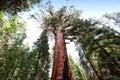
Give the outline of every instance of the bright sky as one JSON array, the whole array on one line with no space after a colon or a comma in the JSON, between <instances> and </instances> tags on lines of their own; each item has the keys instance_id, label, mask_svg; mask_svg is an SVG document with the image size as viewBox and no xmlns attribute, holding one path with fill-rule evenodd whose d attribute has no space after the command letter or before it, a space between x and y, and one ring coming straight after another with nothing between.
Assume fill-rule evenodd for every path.
<instances>
[{"instance_id":1,"label":"bright sky","mask_svg":"<svg viewBox=\"0 0 120 80\"><path fill-rule=\"evenodd\" d=\"M97 18L101 16L106 13L116 12L120 11L120 0L51 0L53 5L57 8L57 9L62 7L60 6L68 5L69 6L73 5L78 9L82 10L83 12L83 14L82 14L84 18L93 17L97 17ZM43 0L46 1L48 0Z\"/></svg>"},{"instance_id":2,"label":"bright sky","mask_svg":"<svg viewBox=\"0 0 120 80\"><path fill-rule=\"evenodd\" d=\"M114 12L119 12L120 10L120 0L51 0L52 3L56 10L57 9L58 9L62 7L63 6L71 6L71 5L75 6L75 8L83 11L82 16L84 18L94 18L98 19L102 17L103 15L104 14ZM32 19L28 19L28 15L27 13L23 15L22 16L25 21L26 21L27 25L27 36L28 36L26 40L25 39L25 43L29 43L30 45L31 47L32 45L32 43L37 40L37 38L40 34L41 33L39 28L38 30L38 24L34 21ZM75 46L72 42L71 44L67 45L68 53L69 53L75 57L73 58L78 58L75 56L78 56L75 50ZM49 0L43 0L42 4L43 3L44 3L48 1Z\"/></svg>"}]
</instances>

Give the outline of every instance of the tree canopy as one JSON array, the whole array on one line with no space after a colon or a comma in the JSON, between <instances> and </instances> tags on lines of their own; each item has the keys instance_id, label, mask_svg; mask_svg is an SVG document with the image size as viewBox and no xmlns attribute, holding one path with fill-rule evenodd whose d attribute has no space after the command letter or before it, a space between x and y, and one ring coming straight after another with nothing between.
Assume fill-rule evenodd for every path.
<instances>
[{"instance_id":1,"label":"tree canopy","mask_svg":"<svg viewBox=\"0 0 120 80\"><path fill-rule=\"evenodd\" d=\"M23 43L27 36L26 35L26 27L25 23L21 22L18 16L16 15L12 15L8 17L4 13L16 14L20 12L28 10L34 5L40 2L42 0L2 0L0 4L0 80L48 80L50 79L51 69L50 64L53 63L50 59L49 45L48 41L50 40L48 38L49 32L53 32L55 39L57 38L58 39L57 43L61 40L59 36L56 35L62 35L62 39L64 44L62 47L58 45L57 47L53 49L60 48L60 50L58 49L55 51L61 51L62 49L66 50L65 45L68 44L65 40L66 39L71 41L75 43L78 51L78 53L72 53L74 54L78 54L79 56L79 61L73 60L72 55L70 57L62 58L64 57L62 54L61 60L65 59L66 61L64 64L63 71L65 72L63 75L65 80L66 78L65 74L66 76L68 69L68 59L70 64L69 68L73 74L73 79L76 80L120 80L120 31L114 29L115 27L120 28L120 14L119 12L107 14L102 17L108 22L112 21L113 26L109 25L112 23L107 23L103 20L102 22L97 20L91 19L84 19L80 17L81 11L76 9L72 6L68 7L64 6L58 10L55 11L52 5L51 5L45 9L49 14L45 13L48 15L42 15L42 21L43 23L41 27L45 27L44 28L40 28L43 30L39 37L32 47L30 47L26 44ZM35 19L39 20L37 16L39 15L39 13L34 15ZM61 32L61 34L57 33Z\"/></svg>"},{"instance_id":2,"label":"tree canopy","mask_svg":"<svg viewBox=\"0 0 120 80\"><path fill-rule=\"evenodd\" d=\"M33 4L34 5L41 2L41 0L1 0L0 5L0 11L9 12L7 13L13 14L17 14L17 12L28 11L32 6L33 8Z\"/></svg>"}]
</instances>

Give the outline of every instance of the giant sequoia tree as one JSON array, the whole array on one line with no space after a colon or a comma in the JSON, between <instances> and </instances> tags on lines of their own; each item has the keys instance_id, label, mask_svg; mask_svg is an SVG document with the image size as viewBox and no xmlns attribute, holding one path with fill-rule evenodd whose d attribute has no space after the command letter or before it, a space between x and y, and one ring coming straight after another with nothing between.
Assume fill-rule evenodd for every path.
<instances>
[{"instance_id":1,"label":"giant sequoia tree","mask_svg":"<svg viewBox=\"0 0 120 80\"><path fill-rule=\"evenodd\" d=\"M63 7L59 10L54 12L52 7L51 5L47 11L50 13L49 15L44 17L43 19L44 23L42 24L44 24L44 28L45 28L52 31L55 37L55 44L54 59L52 74L52 75L51 79L54 80L58 79L61 80L72 80L72 74L70 70L70 66L69 66L67 53L65 40L66 38L69 39L73 39L68 36L66 30L67 32L67 29L71 28L74 20L77 17L79 17L79 13L78 11L73 9L72 7L68 10L66 6ZM72 11L69 11L70 10Z\"/></svg>"},{"instance_id":2,"label":"giant sequoia tree","mask_svg":"<svg viewBox=\"0 0 120 80\"><path fill-rule=\"evenodd\" d=\"M72 80L72 75L70 69L70 65L69 67L67 52L66 48L66 44L65 39L72 41L73 39L77 38L78 35L83 35L81 36L85 35L85 33L89 32L88 28L86 28L95 24L93 23L92 25L90 21L89 21L78 18L80 17L80 12L79 10L75 10L75 9L72 5L68 10L66 6L64 6L60 9L58 11L54 11L53 6L50 5L47 9L46 9L49 14L47 16L43 16L43 27L49 31L52 31L55 37L55 46L54 57L53 61L54 59L53 66L52 75L51 79L54 80L58 79L62 80L66 79L64 80ZM36 16L32 15L32 17L33 17L39 21L39 20ZM82 31L78 31L81 29L77 28L78 26L82 27ZM81 22L78 24L76 23ZM79 22L76 22L77 21Z\"/></svg>"}]
</instances>

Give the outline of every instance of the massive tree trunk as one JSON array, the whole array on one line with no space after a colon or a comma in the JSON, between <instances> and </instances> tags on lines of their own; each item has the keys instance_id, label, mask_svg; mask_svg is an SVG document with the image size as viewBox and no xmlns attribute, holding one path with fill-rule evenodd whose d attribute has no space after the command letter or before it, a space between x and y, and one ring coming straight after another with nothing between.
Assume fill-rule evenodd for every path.
<instances>
[{"instance_id":1,"label":"massive tree trunk","mask_svg":"<svg viewBox=\"0 0 120 80\"><path fill-rule=\"evenodd\" d=\"M51 80L72 80L72 75L70 69L70 67L68 63L68 59L66 47L65 40L63 35L63 31L61 30L56 30L55 34L56 32L55 41L55 45L54 60L53 67Z\"/></svg>"}]
</instances>

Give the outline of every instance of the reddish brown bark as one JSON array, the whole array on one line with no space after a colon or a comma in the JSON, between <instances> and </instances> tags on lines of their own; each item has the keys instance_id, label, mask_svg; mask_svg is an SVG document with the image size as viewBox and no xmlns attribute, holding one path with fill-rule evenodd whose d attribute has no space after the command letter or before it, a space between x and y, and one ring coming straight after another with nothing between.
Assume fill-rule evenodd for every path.
<instances>
[{"instance_id":1,"label":"reddish brown bark","mask_svg":"<svg viewBox=\"0 0 120 80\"><path fill-rule=\"evenodd\" d=\"M51 80L72 80L72 75L70 69L70 67L68 63L68 59L66 47L65 40L63 36L63 32L61 30L57 30L56 33L55 41L55 45L54 60L53 67Z\"/></svg>"}]
</instances>

